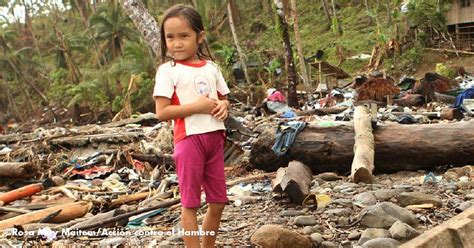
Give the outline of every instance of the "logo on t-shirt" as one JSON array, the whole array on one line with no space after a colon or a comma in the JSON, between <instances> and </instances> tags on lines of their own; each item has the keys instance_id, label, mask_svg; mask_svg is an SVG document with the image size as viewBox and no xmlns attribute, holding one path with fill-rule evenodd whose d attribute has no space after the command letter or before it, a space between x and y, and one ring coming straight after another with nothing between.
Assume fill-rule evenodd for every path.
<instances>
[{"instance_id":1,"label":"logo on t-shirt","mask_svg":"<svg viewBox=\"0 0 474 248\"><path fill-rule=\"evenodd\" d=\"M202 75L198 75L194 78L194 82L197 93L202 96L203 95L207 93L210 94L211 92L210 84L208 79L204 76Z\"/></svg>"}]
</instances>

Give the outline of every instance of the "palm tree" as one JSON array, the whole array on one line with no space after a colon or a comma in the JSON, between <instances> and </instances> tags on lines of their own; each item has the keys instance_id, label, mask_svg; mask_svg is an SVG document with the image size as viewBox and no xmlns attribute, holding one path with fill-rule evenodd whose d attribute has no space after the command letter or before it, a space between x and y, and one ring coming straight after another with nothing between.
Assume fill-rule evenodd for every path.
<instances>
[{"instance_id":1,"label":"palm tree","mask_svg":"<svg viewBox=\"0 0 474 248\"><path fill-rule=\"evenodd\" d=\"M118 5L118 0L109 1L108 5L104 5L100 6L95 14L90 17L90 26L95 29L95 38L101 42L101 47L107 49L113 60L122 54L122 49L124 40L137 41L138 34L135 30L128 27L129 19L123 15L121 9Z\"/></svg>"}]
</instances>

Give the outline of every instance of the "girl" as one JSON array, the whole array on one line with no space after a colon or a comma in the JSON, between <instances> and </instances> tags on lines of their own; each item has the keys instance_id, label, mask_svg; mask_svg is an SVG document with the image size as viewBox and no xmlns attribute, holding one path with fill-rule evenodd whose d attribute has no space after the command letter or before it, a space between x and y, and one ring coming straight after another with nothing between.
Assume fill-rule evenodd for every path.
<instances>
[{"instance_id":1,"label":"girl","mask_svg":"<svg viewBox=\"0 0 474 248\"><path fill-rule=\"evenodd\" d=\"M214 247L216 236L220 223L222 212L227 201L224 167L224 126L223 121L227 118L229 103L226 98L229 90L219 69L213 62L204 39L205 35L202 20L198 12L189 7L179 5L170 8L165 12L161 26L161 47L163 64L158 68L154 92L157 118L162 121L174 119L174 158L177 170L182 207L181 220L184 231L183 237L186 247L200 247L198 234L203 234L203 247ZM197 211L200 206L201 187L204 189L208 210L203 221L201 232L198 232Z\"/></svg>"}]
</instances>

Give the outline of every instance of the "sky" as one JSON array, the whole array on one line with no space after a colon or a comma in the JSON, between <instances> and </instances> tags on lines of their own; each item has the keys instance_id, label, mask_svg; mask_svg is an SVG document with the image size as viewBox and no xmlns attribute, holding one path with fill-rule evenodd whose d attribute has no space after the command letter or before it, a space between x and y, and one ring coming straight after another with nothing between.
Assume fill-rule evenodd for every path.
<instances>
[{"instance_id":1,"label":"sky","mask_svg":"<svg viewBox=\"0 0 474 248\"><path fill-rule=\"evenodd\" d=\"M12 22L19 19L21 21L19 22L24 22L25 9L23 5L16 5L13 10L13 11L15 15L11 15L13 14L8 12L12 7L12 6L15 1L9 0L5 1L8 2L8 7L0 7L0 19L4 19L1 21L5 21L5 18L8 22ZM25 0L26 3L31 6L33 2L33 11L37 11L36 4L44 5L46 1L47 2L51 4L55 4L60 8L64 8L64 5L63 5L61 0L51 0L47 1L43 0Z\"/></svg>"}]
</instances>

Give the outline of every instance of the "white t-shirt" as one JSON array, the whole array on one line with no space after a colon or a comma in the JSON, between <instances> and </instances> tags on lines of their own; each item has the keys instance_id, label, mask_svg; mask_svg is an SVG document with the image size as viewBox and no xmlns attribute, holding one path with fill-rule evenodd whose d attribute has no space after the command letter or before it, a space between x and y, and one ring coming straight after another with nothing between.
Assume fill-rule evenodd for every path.
<instances>
[{"instance_id":1,"label":"white t-shirt","mask_svg":"<svg viewBox=\"0 0 474 248\"><path fill-rule=\"evenodd\" d=\"M202 60L199 64L189 64L181 62L176 62L173 66L172 62L168 62L161 65L158 69L156 75L154 91L153 96L161 96L171 99L171 105L181 105L194 103L202 94L209 93L209 98L214 99L218 99L218 95L227 95L230 91L226 84L221 72L216 64L211 61ZM174 141L175 143L189 135L206 133L218 130L225 130L224 123L211 115L207 114L195 114L187 117L174 120Z\"/></svg>"}]
</instances>

